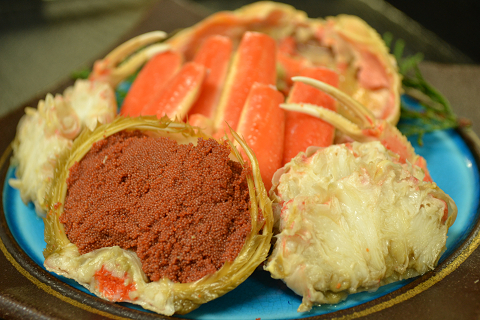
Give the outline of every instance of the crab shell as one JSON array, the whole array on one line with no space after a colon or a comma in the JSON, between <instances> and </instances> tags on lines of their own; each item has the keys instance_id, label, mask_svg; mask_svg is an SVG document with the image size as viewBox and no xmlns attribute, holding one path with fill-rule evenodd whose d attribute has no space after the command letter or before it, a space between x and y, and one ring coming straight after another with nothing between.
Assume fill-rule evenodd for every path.
<instances>
[{"instance_id":1,"label":"crab shell","mask_svg":"<svg viewBox=\"0 0 480 320\"><path fill-rule=\"evenodd\" d=\"M279 42L286 38L294 40L294 52L289 52L289 58L300 62L305 66L325 66L333 69L340 73L339 88L367 107L377 118L385 120L394 125L398 122L400 115L400 102L401 78L397 71L396 61L377 32L364 21L356 16L344 15L322 19L312 19L307 17L306 13L286 4L264 1L241 7L234 11L224 11L213 14L195 25L179 32L166 42L173 48L183 53L187 61L191 60L202 43L210 36L216 34L227 36L233 40L234 45L239 43L242 36L246 31L255 31L268 34ZM294 75L286 73L279 62L279 74L283 74L276 83L279 88L283 87L285 82L291 82L289 77ZM354 115L345 110L339 109L340 113L353 120Z\"/></svg>"},{"instance_id":2,"label":"crab shell","mask_svg":"<svg viewBox=\"0 0 480 320\"><path fill-rule=\"evenodd\" d=\"M46 269L76 281L98 296L111 301L124 301L140 305L145 308L165 315L182 314L192 311L202 304L218 297L233 289L245 280L266 257L269 251L272 234L273 218L271 204L260 177L258 165L253 154L236 133L232 134L248 156L252 169L253 176L247 178L251 204L250 211L252 228L246 239L245 243L237 257L232 263L225 263L217 272L192 283L175 283L166 278L153 282L149 282L142 269L140 260L135 253L116 246L103 248L81 255L75 245L69 241L59 220L67 190L66 181L70 167L89 151L93 143L122 130L141 130L156 136L167 136L181 143L195 143L199 137L206 137L200 130L183 123L173 122L167 118L159 119L152 117L126 118L120 117L110 124L99 126L92 132L85 130L75 141L71 150L61 156L57 163L55 176L47 197L49 211L45 220L45 239L47 246L44 252ZM102 289L99 279L106 274L107 278L116 283L121 283L113 294L107 289ZM242 157L230 141L231 158L243 164Z\"/></svg>"}]
</instances>

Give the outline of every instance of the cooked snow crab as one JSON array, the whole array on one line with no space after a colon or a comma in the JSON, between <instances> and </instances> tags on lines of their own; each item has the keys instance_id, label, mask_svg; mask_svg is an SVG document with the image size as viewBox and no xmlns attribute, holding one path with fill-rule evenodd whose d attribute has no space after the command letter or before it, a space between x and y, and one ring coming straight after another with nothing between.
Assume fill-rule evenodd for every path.
<instances>
[{"instance_id":1,"label":"cooked snow crab","mask_svg":"<svg viewBox=\"0 0 480 320\"><path fill-rule=\"evenodd\" d=\"M294 291L303 297L299 312L308 311L315 305L336 303L346 298L348 294L368 290L375 290L380 286L396 281L421 275L435 267L445 247L448 229L455 221L457 209L453 200L432 182L426 169L424 159L415 154L413 148L398 130L383 120L377 120L361 105L331 86L314 80L299 77L294 79L314 86L331 94L364 120L355 124L328 110L314 105L286 104L282 108L303 112L322 118L361 143L355 141L323 148L311 147L305 153L301 153L275 174L271 195L274 200L274 214L279 230L274 249L265 267L275 278L282 279Z\"/></svg>"},{"instance_id":2,"label":"cooked snow crab","mask_svg":"<svg viewBox=\"0 0 480 320\"><path fill-rule=\"evenodd\" d=\"M56 169L52 187L48 194L47 201L49 208L45 221L45 238L47 246L44 252L45 266L48 270L75 280L93 293L107 300L130 302L164 315L183 314L196 309L199 305L223 295L243 282L267 256L272 235L273 218L269 199L262 183L257 162L251 150L236 133L231 133L248 157L252 173L246 176L248 197L247 218L250 227L238 254L233 261L228 260L216 271L194 281L180 282L171 280L165 275L154 281L151 276L147 277L141 246L153 245L150 240L140 241L146 233L157 234L159 229L163 230L159 237L166 232L180 233L178 221L163 220L163 226L155 225L153 221L147 222L142 218L135 223L120 227L96 226L103 230L93 235L103 242L120 234L120 242L106 247L100 247L86 253L81 253L82 247L73 243L71 229L65 222L65 215L70 206L69 189L72 185L69 179L78 179L72 168L77 167L90 155L90 149L98 150L106 140L120 132L139 130L143 133L156 138L167 137L190 148L200 143L198 139L207 137L199 130L193 128L187 124L151 117L125 118L119 117L112 123L100 126L92 132L84 131L75 141L71 149L60 156ZM166 240L164 248L176 245L169 240L175 239L182 249L177 254L183 257L168 257L169 263L177 262L195 249L188 249L202 234L215 235L216 229L203 230L202 225L207 222L198 217L197 213L182 212L173 214L178 216L193 215L191 224L196 233L179 238L172 234ZM140 199L145 202L152 192L145 185L152 182L157 178L151 176L149 180L140 180L139 188L127 185L133 183L130 177L138 173L131 173L116 181L115 189L127 188L129 194L141 192ZM139 205L127 205L128 208L114 208L102 200L91 204L97 211L102 210L101 206L109 206L105 211L119 224L128 216L135 215ZM118 167L119 157L108 155L90 170L98 170L110 164L114 167ZM131 236L139 239L133 247L127 249L124 239L130 237L127 229L132 230L138 228L139 234ZM231 158L243 165L242 157L236 148L230 143ZM80 206L90 206L89 201L94 197L88 197L80 201ZM145 210L151 212L160 212L159 206L153 205ZM220 182L217 172L210 168L210 175L216 175L212 179ZM87 230L81 232L85 235L96 228L87 226ZM186 201L199 202L195 198L182 200L186 209ZM114 215L114 211L130 212L125 215ZM220 194L216 193L210 196L214 203ZM152 253L155 256L168 249L159 249ZM117 173L117 169L111 169L109 178ZM142 149L146 148L143 144L148 137L141 137ZM211 248L200 253L208 257ZM114 182L111 178L101 184L106 185ZM161 165L165 173L170 172L166 165ZM82 228L81 223L75 223L74 228ZM170 175L161 178L169 183ZM199 160L195 160L188 165L195 166ZM101 176L97 173L98 179L92 179L94 185ZM128 150L123 148L120 154L126 154ZM126 163L127 167L135 166L135 163ZM214 237L217 247L219 239ZM110 220L103 220L107 226ZM225 206L223 202L216 206ZM179 272L188 272L184 269ZM175 184L173 177L171 183Z\"/></svg>"},{"instance_id":3,"label":"cooked snow crab","mask_svg":"<svg viewBox=\"0 0 480 320\"><path fill-rule=\"evenodd\" d=\"M133 55L128 62L116 68L121 61L134 52L147 44L155 42L165 38L166 34L162 32L153 32L132 39L114 50L102 60L97 63L89 80L77 80L73 86L67 88L62 95L47 94L46 99L39 102L37 109L27 107L25 116L19 122L17 133L13 146L14 153L12 163L17 165L16 178L8 181L13 187L19 189L22 200L26 203L33 201L38 214L44 215L46 211L45 194L49 181L53 178L55 163L60 153L71 147L73 141L80 133L83 128L94 129L97 125L112 122L117 114L117 104L114 89L119 82L135 72L142 64L152 56L168 48L166 44L155 44Z\"/></svg>"}]
</instances>

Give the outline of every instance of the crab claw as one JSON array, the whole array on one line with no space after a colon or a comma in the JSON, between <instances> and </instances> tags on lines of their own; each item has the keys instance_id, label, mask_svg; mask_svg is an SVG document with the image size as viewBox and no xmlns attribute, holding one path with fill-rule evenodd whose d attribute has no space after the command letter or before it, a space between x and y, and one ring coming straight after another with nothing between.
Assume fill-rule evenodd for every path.
<instances>
[{"instance_id":1,"label":"crab claw","mask_svg":"<svg viewBox=\"0 0 480 320\"><path fill-rule=\"evenodd\" d=\"M129 40L116 48L103 59L96 61L89 79L93 81L103 81L115 87L123 80L134 73L143 64L158 53L168 50L171 46L162 43L158 44L148 45L166 38L167 34L162 31L155 31L143 34ZM121 64L128 56L128 60ZM148 46L143 49L138 50L144 46Z\"/></svg>"},{"instance_id":2,"label":"crab claw","mask_svg":"<svg viewBox=\"0 0 480 320\"><path fill-rule=\"evenodd\" d=\"M384 120L376 119L370 111L364 106L336 88L325 83L314 79L303 77L295 77L291 80L301 82L312 86L325 92L342 103L353 116L353 121L349 120L337 113L322 107L309 104L281 104L280 107L287 110L301 112L321 119L329 123L354 140L361 142L379 141L389 150L399 155L399 163L405 163L407 161L420 167L424 170L425 175L424 181L432 181L424 158L416 154L414 149L411 144L396 127Z\"/></svg>"}]
</instances>

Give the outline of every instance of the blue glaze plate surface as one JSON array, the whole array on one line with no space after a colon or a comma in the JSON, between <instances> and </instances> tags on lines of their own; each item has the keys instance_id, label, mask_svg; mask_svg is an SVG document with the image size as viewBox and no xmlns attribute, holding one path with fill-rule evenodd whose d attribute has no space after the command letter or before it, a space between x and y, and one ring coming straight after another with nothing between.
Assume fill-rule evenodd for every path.
<instances>
[{"instance_id":1,"label":"blue glaze plate surface","mask_svg":"<svg viewBox=\"0 0 480 320\"><path fill-rule=\"evenodd\" d=\"M375 292L364 292L351 295L344 301L335 305L326 305L314 308L308 313L297 313L297 309L301 302L301 297L293 293L283 282L272 279L268 273L259 268L242 284L234 290L219 298L201 306L196 310L182 317L192 319L289 319L311 317L349 308L376 299L402 287L416 279L411 279L384 286ZM415 139L410 139L418 154L426 158L432 178L445 192L451 196L458 206L458 213L456 221L449 231L446 251L441 258L440 263L453 253L464 241L472 229L477 218L480 194L480 188L478 166L472 153L460 135L455 130L446 130L425 135L422 148L417 144ZM44 227L42 219L36 215L32 204L26 206L20 199L19 192L8 185L8 179L14 177L14 168L10 167L8 172L3 191L4 210L9 228L19 245L34 262L43 267L44 260L42 252L46 245L43 236ZM78 285L74 281L57 276L61 280L78 289L87 292L83 287ZM124 304L138 310L144 310L136 306Z\"/></svg>"}]
</instances>

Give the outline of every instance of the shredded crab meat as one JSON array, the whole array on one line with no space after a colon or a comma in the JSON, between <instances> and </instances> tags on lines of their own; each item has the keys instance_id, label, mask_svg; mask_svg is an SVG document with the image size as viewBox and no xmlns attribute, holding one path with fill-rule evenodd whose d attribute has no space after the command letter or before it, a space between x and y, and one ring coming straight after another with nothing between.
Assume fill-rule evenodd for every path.
<instances>
[{"instance_id":1,"label":"shredded crab meat","mask_svg":"<svg viewBox=\"0 0 480 320\"><path fill-rule=\"evenodd\" d=\"M64 95L65 101L74 109L82 124L92 131L96 128L97 124L111 123L116 115L116 108L117 106L114 93L110 86L107 83L95 81L78 80L73 87L70 87L65 90Z\"/></svg>"},{"instance_id":2,"label":"shredded crab meat","mask_svg":"<svg viewBox=\"0 0 480 320\"><path fill-rule=\"evenodd\" d=\"M304 298L298 311L309 311L313 305L339 302L349 294L365 290L375 290L380 286L395 281L420 275L434 268L445 248L448 228L452 225L456 215L455 203L433 183L423 181L424 174L421 168L409 163L401 164L397 155L389 151L379 142L359 143L350 144L333 146L319 150L309 157L302 153L284 167L285 172L276 183L274 211L280 232L273 252L266 266L274 278L283 279L289 287Z\"/></svg>"},{"instance_id":3,"label":"shredded crab meat","mask_svg":"<svg viewBox=\"0 0 480 320\"><path fill-rule=\"evenodd\" d=\"M24 203L33 202L37 212L44 212L45 205L44 201L47 184L53 177L57 157L62 151L71 147L72 140L48 131L49 123L46 115L47 111L45 105L41 103L37 110L30 108L26 108L26 114L19 123L16 140L13 146L15 154L13 160L17 164L16 179L10 179L9 183L13 187L19 189L21 198ZM53 96L47 96L47 101L53 101Z\"/></svg>"},{"instance_id":4,"label":"shredded crab meat","mask_svg":"<svg viewBox=\"0 0 480 320\"><path fill-rule=\"evenodd\" d=\"M37 109L27 108L25 114L18 125L16 138L13 145L14 152L13 163L17 164L16 178L9 181L11 186L18 189L23 202L27 203L31 201L35 204L36 212L41 215L45 214L46 208L45 199L47 187L54 174L55 165L59 155L70 148L73 141L79 134L84 127L92 130L99 124L112 122L116 115L116 102L113 90L108 84L99 82L83 80L77 80L74 86L66 89L62 96L58 93L55 97L49 93L45 99L40 101Z\"/></svg>"}]
</instances>

